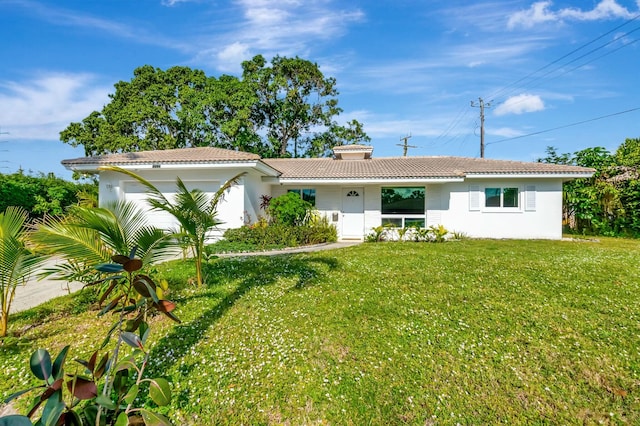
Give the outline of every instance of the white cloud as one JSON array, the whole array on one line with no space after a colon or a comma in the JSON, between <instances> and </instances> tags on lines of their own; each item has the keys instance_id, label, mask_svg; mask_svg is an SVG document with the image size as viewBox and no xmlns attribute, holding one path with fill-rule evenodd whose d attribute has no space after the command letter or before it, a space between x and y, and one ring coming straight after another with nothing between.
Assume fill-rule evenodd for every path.
<instances>
[{"instance_id":1,"label":"white cloud","mask_svg":"<svg viewBox=\"0 0 640 426\"><path fill-rule=\"evenodd\" d=\"M36 77L30 80L18 82L14 81L8 81L0 82L0 104L4 106L0 111L0 122L5 130L11 133L11 139L59 140L59 132L72 122L81 120L95 110L99 110L109 101L108 93L112 92L114 88L104 85L96 84L96 77L88 74L74 74L48 73Z\"/></svg>"},{"instance_id":2,"label":"white cloud","mask_svg":"<svg viewBox=\"0 0 640 426\"><path fill-rule=\"evenodd\" d=\"M504 102L497 106L493 113L497 116L501 116L511 114L519 114L544 110L545 106L543 100L537 95L522 94L508 98L505 102Z\"/></svg>"},{"instance_id":3,"label":"white cloud","mask_svg":"<svg viewBox=\"0 0 640 426\"><path fill-rule=\"evenodd\" d=\"M519 11L510 15L507 24L508 28L522 27L527 28L531 28L539 24L550 22L563 22L564 20L591 21L619 18L630 19L635 15L615 0L602 0L591 10L584 10L572 7L562 8L554 11L551 8L554 2L546 0L536 2L531 5L529 9ZM640 8L640 2L638 4Z\"/></svg>"},{"instance_id":4,"label":"white cloud","mask_svg":"<svg viewBox=\"0 0 640 426\"><path fill-rule=\"evenodd\" d=\"M278 54L284 56L307 55L316 43L332 40L343 34L350 23L362 21L364 13L358 9L343 9L331 6L331 1L322 1L310 3L292 0L241 0L236 3L240 8L241 18L229 31L213 40L209 40L209 45L220 46L213 49L204 49L195 60L209 62L218 69L226 71L231 70L239 70L242 60L250 59L251 52L261 52L266 58Z\"/></svg>"}]
</instances>

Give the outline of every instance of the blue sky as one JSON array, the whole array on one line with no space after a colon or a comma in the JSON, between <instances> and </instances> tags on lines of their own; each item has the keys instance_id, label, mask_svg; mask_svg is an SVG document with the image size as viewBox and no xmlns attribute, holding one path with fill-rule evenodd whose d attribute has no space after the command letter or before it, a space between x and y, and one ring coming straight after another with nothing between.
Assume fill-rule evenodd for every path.
<instances>
[{"instance_id":1,"label":"blue sky","mask_svg":"<svg viewBox=\"0 0 640 426\"><path fill-rule=\"evenodd\" d=\"M0 0L0 133L0 172L9 173L19 169L48 172L69 178L59 161L84 155L82 150L59 142L59 134L70 122L79 121L108 102L114 83L132 78L134 68L146 64L165 69L179 64L203 70L209 75L239 74L241 62L258 54L302 57L318 63L324 75L337 78L340 105L344 110L337 121L359 120L371 137L375 156L401 156L400 138L411 133L409 156L439 155L479 156L479 108L470 107L480 97L491 105L485 110L486 158L530 161L544 155L546 145L556 146L562 153L601 145L612 151L627 138L640 138L640 0L537 1L377 0L346 1L334 0L66 0Z\"/></svg>"}]
</instances>

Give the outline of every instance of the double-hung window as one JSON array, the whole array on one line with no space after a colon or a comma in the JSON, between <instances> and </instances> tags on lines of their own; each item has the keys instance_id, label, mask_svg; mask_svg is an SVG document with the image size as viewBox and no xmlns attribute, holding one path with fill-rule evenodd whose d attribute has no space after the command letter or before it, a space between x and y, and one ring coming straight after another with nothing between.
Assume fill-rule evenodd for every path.
<instances>
[{"instance_id":1,"label":"double-hung window","mask_svg":"<svg viewBox=\"0 0 640 426\"><path fill-rule=\"evenodd\" d=\"M425 187L382 187L381 194L381 202L382 224L391 224L398 227L413 227L411 226L425 227Z\"/></svg>"}]
</instances>

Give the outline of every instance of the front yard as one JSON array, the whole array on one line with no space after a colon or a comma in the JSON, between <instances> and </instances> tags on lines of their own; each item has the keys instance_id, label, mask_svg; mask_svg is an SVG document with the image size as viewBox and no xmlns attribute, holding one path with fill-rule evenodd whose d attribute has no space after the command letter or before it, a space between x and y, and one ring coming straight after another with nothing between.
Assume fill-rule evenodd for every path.
<instances>
[{"instance_id":1,"label":"front yard","mask_svg":"<svg viewBox=\"0 0 640 426\"><path fill-rule=\"evenodd\" d=\"M339 250L283 256L219 259L207 265L208 286L202 289L182 285L193 273L192 265L176 261L162 266L157 272L174 286L173 300L177 301L180 326L160 319L153 324L151 375L164 375L172 384L174 398L166 414L177 424L376 424L591 424L640 424L640 242L608 239L600 242L500 241L469 240L442 244L392 243L366 244ZM35 348L44 347L54 352L71 342L70 358L84 356L101 343L106 320L83 308L89 304L68 298L13 316L11 330L20 334L0 342L0 397L29 385L28 356Z\"/></svg>"}]
</instances>

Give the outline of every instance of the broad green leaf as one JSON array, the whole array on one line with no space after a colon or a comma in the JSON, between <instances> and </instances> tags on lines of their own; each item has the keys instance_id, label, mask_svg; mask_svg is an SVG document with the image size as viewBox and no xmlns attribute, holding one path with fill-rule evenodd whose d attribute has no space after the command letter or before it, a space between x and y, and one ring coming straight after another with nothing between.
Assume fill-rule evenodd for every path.
<instances>
[{"instance_id":1,"label":"broad green leaf","mask_svg":"<svg viewBox=\"0 0 640 426\"><path fill-rule=\"evenodd\" d=\"M135 349L139 349L143 350L144 349L142 345L142 343L139 337L135 334L131 332L127 332L125 331L120 334L120 338L121 338L123 342Z\"/></svg>"},{"instance_id":2,"label":"broad green leaf","mask_svg":"<svg viewBox=\"0 0 640 426\"><path fill-rule=\"evenodd\" d=\"M18 397L35 389L46 387L43 385L40 386L37 386L29 388L24 390L18 391L14 393L9 395L3 402L5 403L3 404L7 404L12 400Z\"/></svg>"},{"instance_id":3,"label":"broad green leaf","mask_svg":"<svg viewBox=\"0 0 640 426\"><path fill-rule=\"evenodd\" d=\"M138 384L133 384L123 399L125 403L130 404L134 401L137 396L139 391L139 388Z\"/></svg>"},{"instance_id":4,"label":"broad green leaf","mask_svg":"<svg viewBox=\"0 0 640 426\"><path fill-rule=\"evenodd\" d=\"M150 333L150 329L149 325L145 322L144 321L140 323L139 328L139 333L141 341L144 345Z\"/></svg>"},{"instance_id":5,"label":"broad green leaf","mask_svg":"<svg viewBox=\"0 0 640 426\"><path fill-rule=\"evenodd\" d=\"M114 426L127 426L128 424L128 417L126 413L125 412L121 412L118 416L115 423L114 422Z\"/></svg>"},{"instance_id":6,"label":"broad green leaf","mask_svg":"<svg viewBox=\"0 0 640 426\"><path fill-rule=\"evenodd\" d=\"M63 377L63 367L70 345L66 345L60 352L56 358L53 364L52 369L52 375L54 380L57 380Z\"/></svg>"},{"instance_id":7,"label":"broad green leaf","mask_svg":"<svg viewBox=\"0 0 640 426\"><path fill-rule=\"evenodd\" d=\"M113 410L117 409L117 406L108 396L104 395L100 395L95 398L95 402L99 405L108 409Z\"/></svg>"},{"instance_id":8,"label":"broad green leaf","mask_svg":"<svg viewBox=\"0 0 640 426\"><path fill-rule=\"evenodd\" d=\"M101 272L110 273L122 272L124 270L123 269L122 265L110 263L105 263L97 265L93 268Z\"/></svg>"},{"instance_id":9,"label":"broad green leaf","mask_svg":"<svg viewBox=\"0 0 640 426\"><path fill-rule=\"evenodd\" d=\"M131 356L128 357L119 361L115 368L115 371L118 371L132 369L137 369L137 364L136 366L135 359Z\"/></svg>"},{"instance_id":10,"label":"broad green leaf","mask_svg":"<svg viewBox=\"0 0 640 426\"><path fill-rule=\"evenodd\" d=\"M30 366L31 370L36 377L42 380L48 381L52 374L52 366L51 359L50 355L48 351L44 349L37 349L32 355L30 361Z\"/></svg>"},{"instance_id":11,"label":"broad green leaf","mask_svg":"<svg viewBox=\"0 0 640 426\"><path fill-rule=\"evenodd\" d=\"M172 426L171 422L167 418L160 414L156 413L143 409L140 410L146 426Z\"/></svg>"},{"instance_id":12,"label":"broad green leaf","mask_svg":"<svg viewBox=\"0 0 640 426\"><path fill-rule=\"evenodd\" d=\"M149 395L156 404L160 406L168 405L171 400L171 391L170 386L167 380L162 378L156 378L154 379L149 379L150 385L149 391Z\"/></svg>"},{"instance_id":13,"label":"broad green leaf","mask_svg":"<svg viewBox=\"0 0 640 426\"><path fill-rule=\"evenodd\" d=\"M58 421L64 410L65 406L62 400L62 391L58 389L48 400L44 407L40 421L45 425L56 425Z\"/></svg>"},{"instance_id":14,"label":"broad green leaf","mask_svg":"<svg viewBox=\"0 0 640 426\"><path fill-rule=\"evenodd\" d=\"M11 415L5 416L0 418L0 426L33 426L29 418L25 416L17 415Z\"/></svg>"}]
</instances>

